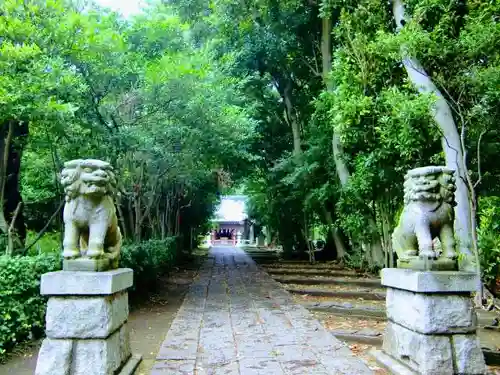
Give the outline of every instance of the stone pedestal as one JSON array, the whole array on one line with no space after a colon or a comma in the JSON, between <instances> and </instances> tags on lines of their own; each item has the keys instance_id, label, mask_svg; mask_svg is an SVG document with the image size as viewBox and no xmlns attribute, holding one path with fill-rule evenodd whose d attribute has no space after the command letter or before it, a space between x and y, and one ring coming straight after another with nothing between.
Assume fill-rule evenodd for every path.
<instances>
[{"instance_id":1,"label":"stone pedestal","mask_svg":"<svg viewBox=\"0 0 500 375\"><path fill-rule=\"evenodd\" d=\"M42 275L41 294L49 296L46 317L46 337L43 341L38 358L35 375L97 375L132 374L140 360L140 356L131 354L127 323L129 310L127 289L133 285L133 271L129 269L118 269L102 272L66 271L53 272Z\"/></svg>"},{"instance_id":2,"label":"stone pedestal","mask_svg":"<svg viewBox=\"0 0 500 375\"><path fill-rule=\"evenodd\" d=\"M426 272L396 268L382 270L382 285L387 287L386 305L388 322L383 341L382 351L374 351L374 357L394 374L450 375L459 374L486 374L486 367L479 341L476 334L477 320L471 296L477 285L476 274L452 271L432 271Z\"/></svg>"}]
</instances>

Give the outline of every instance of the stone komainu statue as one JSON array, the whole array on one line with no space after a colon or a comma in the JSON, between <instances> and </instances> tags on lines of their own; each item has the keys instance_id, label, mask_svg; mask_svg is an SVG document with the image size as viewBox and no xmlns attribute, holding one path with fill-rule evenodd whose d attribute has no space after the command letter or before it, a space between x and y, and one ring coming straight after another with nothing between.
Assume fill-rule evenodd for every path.
<instances>
[{"instance_id":1,"label":"stone komainu statue","mask_svg":"<svg viewBox=\"0 0 500 375\"><path fill-rule=\"evenodd\" d=\"M113 201L116 185L116 179L111 165L104 161L89 159L77 159L65 163L61 175L61 182L66 192L66 201L63 214L64 224L63 257L68 260L84 256L97 259L108 258L111 263L111 268L117 268L118 264L122 237L119 229L115 206Z\"/></svg>"},{"instance_id":2,"label":"stone komainu statue","mask_svg":"<svg viewBox=\"0 0 500 375\"><path fill-rule=\"evenodd\" d=\"M404 190L404 208L399 220L399 223L392 236L393 249L401 260L407 260L417 256L421 258L434 259L438 257L433 248L433 239L438 237L442 246L442 252L441 257L453 260L458 257L455 249L454 226L454 209L455 203L454 198L455 184L454 171L443 166L430 166L411 170L405 175Z\"/></svg>"}]
</instances>

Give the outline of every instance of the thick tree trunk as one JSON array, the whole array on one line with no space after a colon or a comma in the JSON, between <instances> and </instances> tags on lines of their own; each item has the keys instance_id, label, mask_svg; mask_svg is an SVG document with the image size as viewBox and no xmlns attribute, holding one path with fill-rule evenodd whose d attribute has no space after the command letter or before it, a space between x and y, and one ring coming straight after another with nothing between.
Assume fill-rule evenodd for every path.
<instances>
[{"instance_id":1,"label":"thick tree trunk","mask_svg":"<svg viewBox=\"0 0 500 375\"><path fill-rule=\"evenodd\" d=\"M344 242L343 241L337 229L334 224L332 213L326 209L324 210L325 218L325 219L329 227L330 232L334 242L336 250L336 260L340 260L345 257L346 253L347 253Z\"/></svg>"},{"instance_id":2,"label":"thick tree trunk","mask_svg":"<svg viewBox=\"0 0 500 375\"><path fill-rule=\"evenodd\" d=\"M332 26L332 22L330 18L324 17L322 20L322 41L321 45L322 57L322 74L325 85L328 92L332 92L334 88L329 77L332 67L331 38ZM344 186L349 182L350 174L344 159L340 138L335 129L333 129L332 138L332 147L334 160L338 177L342 186ZM380 266L384 266L384 255L382 245L379 236L372 236L371 243L369 244L363 243L362 246L365 252L370 258L373 265ZM369 218L369 226L372 228L377 228L376 224L373 218Z\"/></svg>"},{"instance_id":3,"label":"thick tree trunk","mask_svg":"<svg viewBox=\"0 0 500 375\"><path fill-rule=\"evenodd\" d=\"M432 115L435 121L442 133L442 145L446 160L446 166L456 171L456 184L457 188L455 194L457 205L455 208L455 230L458 243L459 251L467 256L467 260L464 265L464 269L472 271L476 271L476 265L470 264L474 257L471 253L471 207L469 191L467 185L467 168L464 162L463 153L460 136L449 105L439 89L435 85L420 63L417 59L406 55L403 47L403 64L410 80L421 93L436 95L437 99L435 104L432 108ZM405 6L402 0L393 0L393 12L398 31L402 27L405 21Z\"/></svg>"},{"instance_id":4,"label":"thick tree trunk","mask_svg":"<svg viewBox=\"0 0 500 375\"><path fill-rule=\"evenodd\" d=\"M16 249L23 249L26 236L26 230L23 212L22 208L23 204L19 183L22 154L29 132L29 126L27 122L14 120L10 120L3 124L0 130L0 202L2 202L2 208L0 211L0 230L5 234L10 234L13 245Z\"/></svg>"}]
</instances>

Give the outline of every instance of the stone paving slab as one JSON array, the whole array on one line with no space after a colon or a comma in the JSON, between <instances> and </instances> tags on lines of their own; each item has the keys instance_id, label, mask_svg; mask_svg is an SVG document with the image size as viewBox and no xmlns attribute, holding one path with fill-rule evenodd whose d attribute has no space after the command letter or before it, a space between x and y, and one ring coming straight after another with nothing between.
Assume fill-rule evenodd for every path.
<instances>
[{"instance_id":1,"label":"stone paving slab","mask_svg":"<svg viewBox=\"0 0 500 375\"><path fill-rule=\"evenodd\" d=\"M362 360L354 356L347 346L333 336L303 307L293 302L292 296L264 271L242 250L230 247L213 248L192 285L159 351L151 375L262 375L307 375L374 374Z\"/></svg>"}]
</instances>

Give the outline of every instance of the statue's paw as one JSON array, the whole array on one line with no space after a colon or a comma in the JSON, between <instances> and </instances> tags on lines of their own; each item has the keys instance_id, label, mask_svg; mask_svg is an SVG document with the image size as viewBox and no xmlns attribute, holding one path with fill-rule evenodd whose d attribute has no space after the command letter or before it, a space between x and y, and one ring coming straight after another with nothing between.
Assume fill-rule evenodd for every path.
<instances>
[{"instance_id":1,"label":"statue's paw","mask_svg":"<svg viewBox=\"0 0 500 375\"><path fill-rule=\"evenodd\" d=\"M86 254L87 257L92 258L100 258L104 255L104 251L100 250L93 249L89 249Z\"/></svg>"},{"instance_id":2,"label":"statue's paw","mask_svg":"<svg viewBox=\"0 0 500 375\"><path fill-rule=\"evenodd\" d=\"M436 259L436 253L433 251L423 251L419 253L419 257L425 259Z\"/></svg>"},{"instance_id":3,"label":"statue's paw","mask_svg":"<svg viewBox=\"0 0 500 375\"><path fill-rule=\"evenodd\" d=\"M63 254L63 258L68 259L72 259L77 258L80 256L80 252L77 250L64 250L62 256Z\"/></svg>"}]
</instances>

